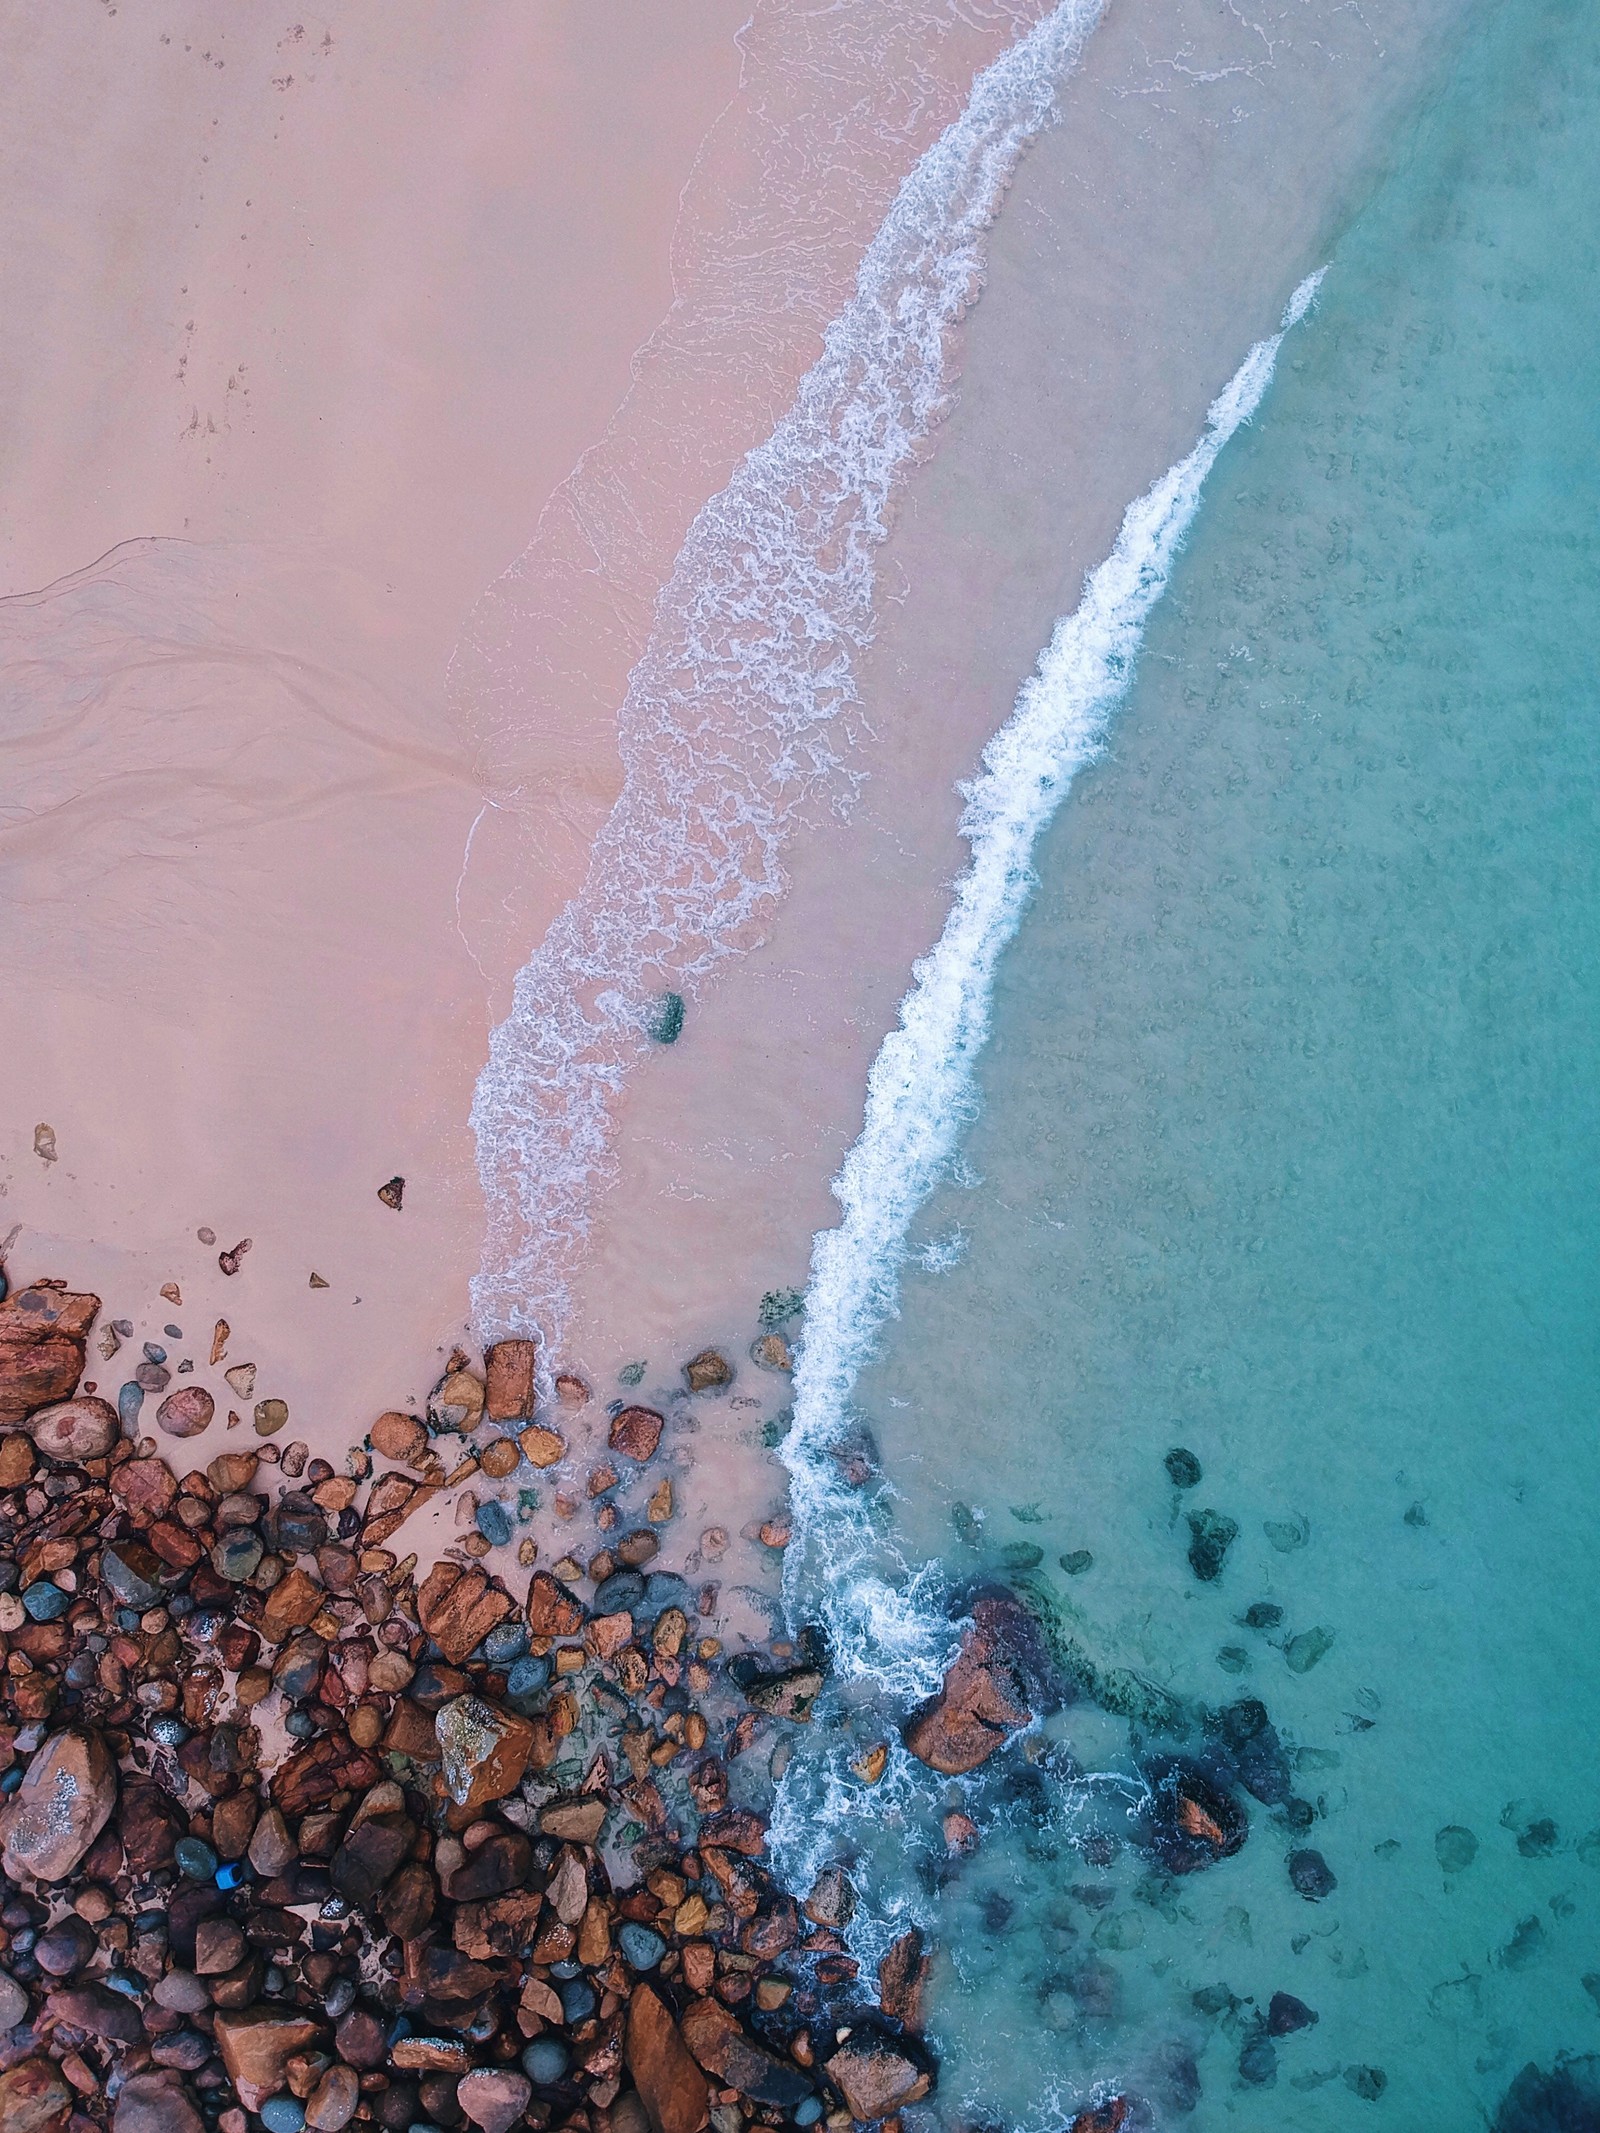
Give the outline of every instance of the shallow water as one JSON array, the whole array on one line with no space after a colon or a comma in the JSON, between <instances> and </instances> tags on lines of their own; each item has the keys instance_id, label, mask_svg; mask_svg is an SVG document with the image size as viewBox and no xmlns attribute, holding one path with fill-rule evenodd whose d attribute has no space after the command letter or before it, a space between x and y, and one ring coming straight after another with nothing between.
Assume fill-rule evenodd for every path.
<instances>
[{"instance_id":1,"label":"shallow water","mask_svg":"<svg viewBox=\"0 0 1600 2133\"><path fill-rule=\"evenodd\" d=\"M987 1830L977 1857L949 1869L914 1840L948 1796L904 1776L841 1827L876 1895L936 1924L943 2111L1049 2123L1101 2083L1139 2092L1156 2124L1432 2129L1485 2122L1523 2063L1600 2045L1600 1782L1592 1768L1600 1669L1586 1628L1600 1451L1595 1434L1600 1105L1592 1069L1600 1007L1600 730L1595 719L1600 269L1596 256L1600 25L1568 0L1520 0L1487 20L1419 129L1415 149L1334 249L1318 315L1288 343L1256 427L1225 452L1102 762L1082 775L1038 852L1040 892L1001 968L965 1187L937 1194L920 1231L928 1256L858 1403L880 1446L901 1544L953 1580L1008 1574L1100 1697L1081 1694L1035 1736L1038 1783L991 1773L959 1796ZM1204 1715L1247 1696L1263 1702L1288 1752L1289 1799L1253 1803L1242 1853L1179 1880L1085 1835L1119 1830L1075 1772L1131 1772L1142 1745L1204 1737ZM1217 1577L1194 1575L1188 1518L1209 1511L1238 1528ZM1314 1901L1290 1885L1288 1853L1320 1851L1337 1885ZM1318 2020L1269 2041L1260 2021L1274 1992L1295 1994ZM1162 1462L1182 1446L1203 1478L1180 1490Z\"/></svg>"}]
</instances>

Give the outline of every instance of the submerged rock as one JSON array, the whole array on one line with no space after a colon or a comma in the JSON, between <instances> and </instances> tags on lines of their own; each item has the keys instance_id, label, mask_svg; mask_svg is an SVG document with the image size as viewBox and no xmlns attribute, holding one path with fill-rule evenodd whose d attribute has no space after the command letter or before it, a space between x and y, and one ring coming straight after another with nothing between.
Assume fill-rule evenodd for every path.
<instances>
[{"instance_id":1,"label":"submerged rock","mask_svg":"<svg viewBox=\"0 0 1600 2133\"><path fill-rule=\"evenodd\" d=\"M1165 1759L1150 1766L1152 1843L1157 1855L1170 1872L1181 1874L1193 1872L1236 1854L1247 1839L1248 1821L1241 1804L1196 1764L1179 1759Z\"/></svg>"},{"instance_id":2,"label":"submerged rock","mask_svg":"<svg viewBox=\"0 0 1600 2133\"><path fill-rule=\"evenodd\" d=\"M1221 1575L1227 1553L1238 1536L1239 1528L1235 1520L1213 1509L1206 1509L1186 1515L1191 1537L1188 1553L1188 1561L1195 1577L1202 1582L1213 1582Z\"/></svg>"},{"instance_id":3,"label":"submerged rock","mask_svg":"<svg viewBox=\"0 0 1600 2133\"><path fill-rule=\"evenodd\" d=\"M1561 2054L1548 2071L1531 2061L1522 2068L1502 2099L1493 2121L1493 2133L1589 2133L1600 2124L1600 2056L1588 2055L1577 2057Z\"/></svg>"},{"instance_id":4,"label":"submerged rock","mask_svg":"<svg viewBox=\"0 0 1600 2133\"><path fill-rule=\"evenodd\" d=\"M1289 1853L1287 1863L1289 1877L1295 1890L1308 1901L1322 1901L1337 1888L1336 1878L1320 1851L1312 1848L1300 1848Z\"/></svg>"}]
</instances>

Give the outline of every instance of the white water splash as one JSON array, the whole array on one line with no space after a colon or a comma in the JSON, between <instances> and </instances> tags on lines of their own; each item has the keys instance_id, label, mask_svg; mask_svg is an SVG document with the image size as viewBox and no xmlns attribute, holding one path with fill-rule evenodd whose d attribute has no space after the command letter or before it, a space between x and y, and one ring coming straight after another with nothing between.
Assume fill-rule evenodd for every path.
<instances>
[{"instance_id":1,"label":"white water splash","mask_svg":"<svg viewBox=\"0 0 1600 2133\"><path fill-rule=\"evenodd\" d=\"M876 548L885 536L891 492L948 404L948 335L977 291L984 240L1022 153L1051 116L1057 85L1099 17L1103 0L1064 0L977 78L965 109L907 176L860 266L855 290L783 420L696 517L657 605L651 637L631 677L619 722L625 785L592 854L586 882L517 979L511 1013L494 1034L471 1113L490 1220L473 1309L483 1337L536 1330L558 1339L566 1305L565 1275L585 1239L596 1189L610 1170L611 1105L646 1043L650 1001L664 988L690 993L723 957L750 946L783 887L782 852L803 805L839 784L858 653L872 638Z\"/></svg>"}]
</instances>

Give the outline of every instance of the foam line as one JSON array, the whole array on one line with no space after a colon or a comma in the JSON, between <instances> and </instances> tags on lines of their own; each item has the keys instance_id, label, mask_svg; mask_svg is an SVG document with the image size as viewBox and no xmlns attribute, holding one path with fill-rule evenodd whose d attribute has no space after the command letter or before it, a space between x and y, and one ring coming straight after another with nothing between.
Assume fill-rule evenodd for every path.
<instances>
[{"instance_id":1,"label":"foam line","mask_svg":"<svg viewBox=\"0 0 1600 2133\"><path fill-rule=\"evenodd\" d=\"M985 237L1024 149L1051 117L1058 83L1098 19L1104 0L1063 0L977 78L964 111L907 175L862 261L855 289L783 419L698 514L657 603L650 639L631 677L619 721L624 787L593 851L585 883L521 973L476 1088L472 1117L489 1220L473 1310L483 1337L537 1330L558 1341L566 1306L565 1274L584 1244L596 1189L609 1171L612 1102L645 1046L651 997L665 989L691 993L724 957L750 945L783 887L782 852L804 805L838 787L845 765L844 715L854 703L856 658L872 637L876 550L886 533L891 493L949 402L948 336L979 287Z\"/></svg>"},{"instance_id":2,"label":"foam line","mask_svg":"<svg viewBox=\"0 0 1600 2133\"><path fill-rule=\"evenodd\" d=\"M930 1693L940 1677L951 1633L942 1611L923 1603L917 1587L882 1574L880 1544L867 1507L846 1484L830 1451L844 1433L854 1387L886 1319L894 1313L911 1222L947 1171L975 1102L974 1063L987 1037L996 965L1021 920L1034 883L1032 850L1078 773L1099 752L1112 714L1130 686L1146 623L1165 586L1218 454L1262 402L1285 334L1306 315L1323 276L1319 271L1296 288L1276 335L1256 343L1210 409L1200 441L1128 508L1110 555L1087 577L1078 607L1060 621L1010 717L987 744L978 776L965 786L961 829L972 849L940 940L916 965L896 1028L884 1041L869 1075L863 1127L833 1185L843 1220L814 1239L803 1339L797 1360L793 1423L781 1449L791 1477L794 1536L786 1557L786 1597L792 1615L820 1609L833 1637L838 1668L905 1698Z\"/></svg>"}]
</instances>

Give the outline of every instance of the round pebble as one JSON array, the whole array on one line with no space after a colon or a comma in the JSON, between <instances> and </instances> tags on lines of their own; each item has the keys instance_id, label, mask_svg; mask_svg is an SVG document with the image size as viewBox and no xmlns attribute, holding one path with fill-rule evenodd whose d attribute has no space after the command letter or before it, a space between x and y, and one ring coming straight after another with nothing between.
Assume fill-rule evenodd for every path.
<instances>
[{"instance_id":1,"label":"round pebble","mask_svg":"<svg viewBox=\"0 0 1600 2133\"><path fill-rule=\"evenodd\" d=\"M567 2070L570 2056L566 2045L554 2037L539 2037L529 2044L521 2053L521 2064L525 2073L538 2086L549 2086L559 2082Z\"/></svg>"},{"instance_id":2,"label":"round pebble","mask_svg":"<svg viewBox=\"0 0 1600 2133\"><path fill-rule=\"evenodd\" d=\"M561 1988L560 1997L566 2022L570 2025L576 2025L586 2020L593 2014L598 2003L594 1989L582 1978L566 1982Z\"/></svg>"},{"instance_id":3,"label":"round pebble","mask_svg":"<svg viewBox=\"0 0 1600 2133\"><path fill-rule=\"evenodd\" d=\"M630 1921L623 1924L618 1933L618 1943L624 1958L632 1969L639 1972L649 1971L659 1964L666 1952L666 1943L660 1935L638 1922Z\"/></svg>"},{"instance_id":4,"label":"round pebble","mask_svg":"<svg viewBox=\"0 0 1600 2133\"><path fill-rule=\"evenodd\" d=\"M260 2118L267 2133L300 2133L305 2124L305 2112L301 2101L288 2094L281 2094L268 2099L261 2105Z\"/></svg>"},{"instance_id":5,"label":"round pebble","mask_svg":"<svg viewBox=\"0 0 1600 2133\"><path fill-rule=\"evenodd\" d=\"M175 1846L174 1857L181 1872L189 1879L198 1882L212 1879L216 1872L218 1863L216 1854L210 1845L201 1839L190 1836L180 1839Z\"/></svg>"},{"instance_id":6,"label":"round pebble","mask_svg":"<svg viewBox=\"0 0 1600 2133\"><path fill-rule=\"evenodd\" d=\"M49 1580L39 1580L22 1593L22 1605L33 1620L43 1622L56 1620L66 1612L71 1603L69 1595Z\"/></svg>"},{"instance_id":7,"label":"round pebble","mask_svg":"<svg viewBox=\"0 0 1600 2133\"><path fill-rule=\"evenodd\" d=\"M527 1650L528 1632L524 1626L513 1622L498 1625L490 1631L483 1641L483 1654L488 1663L497 1666L511 1666L522 1659Z\"/></svg>"},{"instance_id":8,"label":"round pebble","mask_svg":"<svg viewBox=\"0 0 1600 2133\"><path fill-rule=\"evenodd\" d=\"M791 2114L794 2124L803 2127L815 2124L823 2116L823 2103L819 2096L812 2094L802 2099Z\"/></svg>"}]
</instances>

